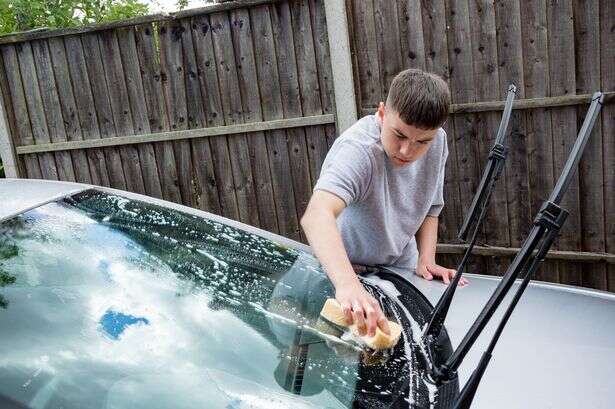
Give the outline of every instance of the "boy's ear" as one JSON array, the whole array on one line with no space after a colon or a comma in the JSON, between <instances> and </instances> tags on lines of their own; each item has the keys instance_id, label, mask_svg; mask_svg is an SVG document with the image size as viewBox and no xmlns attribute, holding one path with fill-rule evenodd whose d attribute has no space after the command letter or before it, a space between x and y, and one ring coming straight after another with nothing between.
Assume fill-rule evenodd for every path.
<instances>
[{"instance_id":1,"label":"boy's ear","mask_svg":"<svg viewBox=\"0 0 615 409\"><path fill-rule=\"evenodd\" d=\"M378 118L381 121L381 123L384 118L385 110L385 106L384 102L380 102L376 113Z\"/></svg>"}]
</instances>

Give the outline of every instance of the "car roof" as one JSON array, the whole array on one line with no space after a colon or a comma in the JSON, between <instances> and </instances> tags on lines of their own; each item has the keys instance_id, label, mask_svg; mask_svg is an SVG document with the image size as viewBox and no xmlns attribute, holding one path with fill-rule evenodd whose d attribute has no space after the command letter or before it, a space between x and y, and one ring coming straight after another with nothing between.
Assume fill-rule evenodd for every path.
<instances>
[{"instance_id":1,"label":"car roof","mask_svg":"<svg viewBox=\"0 0 615 409\"><path fill-rule=\"evenodd\" d=\"M7 219L41 205L81 191L87 188L87 185L63 182L28 179L0 179L0 221Z\"/></svg>"},{"instance_id":2,"label":"car roof","mask_svg":"<svg viewBox=\"0 0 615 409\"><path fill-rule=\"evenodd\" d=\"M517 307L494 352L492 361L483 378L474 402L473 408L492 408L496 403L498 408L541 407L575 408L579 407L610 408L615 400L615 390L611 387L615 372L615 294L569 286L532 282ZM307 246L274 234L192 208L132 193L82 184L34 180L9 179L0 181L0 220L44 204L89 188L95 188L134 199L148 201L220 221L296 248L310 251ZM452 304L446 327L454 348L459 343L499 282L497 277L468 274L472 284L458 290ZM465 383L478 362L512 294L509 295L466 358L459 372L461 386ZM423 280L413 275L406 278L435 305L445 288L442 283ZM511 293L519 286L517 281Z\"/></svg>"}]
</instances>

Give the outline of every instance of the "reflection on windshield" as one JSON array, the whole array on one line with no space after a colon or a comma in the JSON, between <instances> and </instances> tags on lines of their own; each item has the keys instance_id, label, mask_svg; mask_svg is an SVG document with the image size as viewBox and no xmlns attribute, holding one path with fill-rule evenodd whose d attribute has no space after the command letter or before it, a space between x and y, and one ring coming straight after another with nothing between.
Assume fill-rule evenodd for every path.
<instances>
[{"instance_id":1,"label":"reflection on windshield","mask_svg":"<svg viewBox=\"0 0 615 409\"><path fill-rule=\"evenodd\" d=\"M173 408L382 407L407 402L412 373L408 360L408 348L404 341L386 355L372 355L339 338L340 334L319 319L319 311L327 297L334 296L331 284L312 256L226 225L167 208L89 190L61 202L48 204L0 224L0 272L4 310L0 310L0 392L35 408L75 407L118 408ZM400 310L389 306L389 316L398 317Z\"/></svg>"}]
</instances>

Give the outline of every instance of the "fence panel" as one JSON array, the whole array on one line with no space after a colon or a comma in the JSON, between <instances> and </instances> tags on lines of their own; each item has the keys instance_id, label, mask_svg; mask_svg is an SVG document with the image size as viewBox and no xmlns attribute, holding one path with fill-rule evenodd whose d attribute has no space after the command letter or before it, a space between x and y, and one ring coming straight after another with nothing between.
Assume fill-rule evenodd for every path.
<instances>
[{"instance_id":1,"label":"fence panel","mask_svg":"<svg viewBox=\"0 0 615 409\"><path fill-rule=\"evenodd\" d=\"M323 0L241 0L163 16L158 15L82 28L18 34L0 38L2 92L12 138L24 177L71 180L129 190L196 207L298 239L304 239L298 225L325 156L335 137L333 86Z\"/></svg>"},{"instance_id":2,"label":"fence panel","mask_svg":"<svg viewBox=\"0 0 615 409\"><path fill-rule=\"evenodd\" d=\"M509 126L510 151L503 176L498 182L479 243L498 248L518 248L531 226L532 219L540 205L548 196L573 144L587 109L588 97L575 98L599 90L608 93L600 125L596 126L577 174L563 202L571 214L554 248L581 256L579 252L590 252L596 256L593 264L580 264L573 258L549 260L537 275L539 279L604 289L613 288L613 274L599 255L613 250L612 229L608 220L613 170L611 164L615 162L611 141L613 132L613 100L612 67L605 65L612 56L613 31L608 29L613 11L610 2L580 2L504 1L436 0L427 2L347 1L350 18L359 110L364 115L373 112L380 101L385 100L391 80L399 70L412 67L425 68L440 75L449 82L453 99L452 114L446 126L450 153L448 162L445 189L446 205L442 215L440 237L445 263L458 261L459 257L448 244L457 244L456 234L474 193L500 120L502 105L496 106L492 102L504 99L508 83L516 83L523 108L514 109ZM509 253L483 251L469 268L487 272L501 273L510 260ZM601 30L592 30L598 21Z\"/></svg>"}]
</instances>

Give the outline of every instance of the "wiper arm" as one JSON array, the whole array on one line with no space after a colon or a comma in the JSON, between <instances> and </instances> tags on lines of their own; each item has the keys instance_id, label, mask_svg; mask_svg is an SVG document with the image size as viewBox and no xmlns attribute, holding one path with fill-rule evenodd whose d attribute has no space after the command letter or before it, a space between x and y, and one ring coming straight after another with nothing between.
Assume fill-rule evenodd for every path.
<instances>
[{"instance_id":1,"label":"wiper arm","mask_svg":"<svg viewBox=\"0 0 615 409\"><path fill-rule=\"evenodd\" d=\"M511 84L508 89L504 110L494 144L489 154L487 164L484 171L477 191L458 235L461 240L466 241L470 227L474 226L470 242L458 266L456 275L439 300L435 308L428 325L423 332L423 337L427 345L431 345L434 339L438 339L458 284L476 242L481 223L486 213L486 209L494 189L495 184L503 169L508 149L505 145L505 139L508 125L516 92L516 86Z\"/></svg>"},{"instance_id":2,"label":"wiper arm","mask_svg":"<svg viewBox=\"0 0 615 409\"><path fill-rule=\"evenodd\" d=\"M440 370L440 374L448 375L456 372L463 359L478 337L520 273L525 270L525 275L521 284L498 326L492 339L479 364L463 389L454 409L464 409L469 408L492 353L501 334L520 298L527 287L532 276L539 264L543 260L566 219L568 212L559 205L572 179L601 108L604 97L602 93L598 92L593 94L591 104L575 143L555 187L548 200L544 202L534 221L534 225L522 247L509 267L506 274L479 316L458 347ZM538 247L538 253L533 253Z\"/></svg>"}]
</instances>

